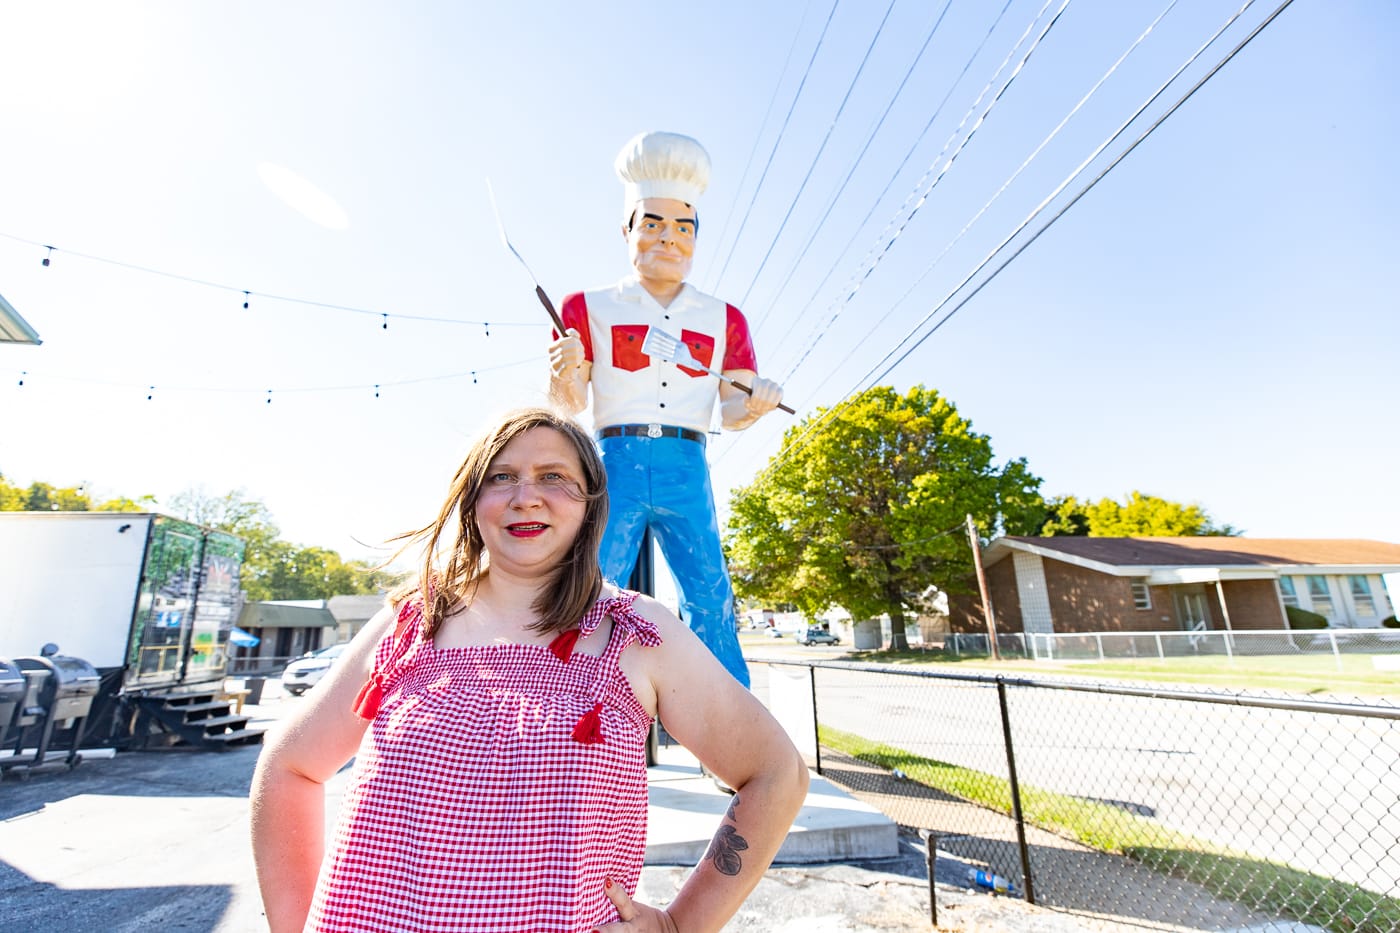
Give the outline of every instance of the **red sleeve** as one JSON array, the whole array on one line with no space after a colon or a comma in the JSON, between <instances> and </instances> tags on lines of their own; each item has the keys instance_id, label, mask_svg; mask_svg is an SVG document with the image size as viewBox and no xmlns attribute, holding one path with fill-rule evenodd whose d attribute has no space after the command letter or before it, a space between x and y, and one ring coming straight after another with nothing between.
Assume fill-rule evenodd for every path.
<instances>
[{"instance_id":1,"label":"red sleeve","mask_svg":"<svg viewBox=\"0 0 1400 933\"><path fill-rule=\"evenodd\" d=\"M561 318L566 328L578 330L583 346L586 360L591 363L594 359L591 343L591 336L588 320L585 297L583 293L574 293L567 296L564 300L561 311ZM555 334L556 339L561 335Z\"/></svg>"},{"instance_id":2,"label":"red sleeve","mask_svg":"<svg viewBox=\"0 0 1400 933\"><path fill-rule=\"evenodd\" d=\"M726 349L721 371L736 370L747 370L757 373L758 369L750 332L744 315L734 306L726 305Z\"/></svg>"}]
</instances>

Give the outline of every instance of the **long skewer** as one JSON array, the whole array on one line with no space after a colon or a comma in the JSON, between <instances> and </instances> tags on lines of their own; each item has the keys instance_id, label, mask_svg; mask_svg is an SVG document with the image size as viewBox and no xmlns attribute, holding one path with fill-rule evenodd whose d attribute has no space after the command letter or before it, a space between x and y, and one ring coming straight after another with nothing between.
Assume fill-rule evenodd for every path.
<instances>
[{"instance_id":1,"label":"long skewer","mask_svg":"<svg viewBox=\"0 0 1400 933\"><path fill-rule=\"evenodd\" d=\"M558 333L562 337L566 332L566 327L550 299L539 284L533 273L524 259L511 243L509 239L498 208L490 180L487 179L488 192L502 242L507 249L519 262L529 276L534 286L537 297L548 313Z\"/></svg>"}]
</instances>

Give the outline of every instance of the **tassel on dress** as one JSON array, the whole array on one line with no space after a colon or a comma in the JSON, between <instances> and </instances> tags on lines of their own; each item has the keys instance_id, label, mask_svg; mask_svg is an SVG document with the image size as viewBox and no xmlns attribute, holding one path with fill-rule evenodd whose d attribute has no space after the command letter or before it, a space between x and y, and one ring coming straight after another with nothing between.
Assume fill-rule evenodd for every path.
<instances>
[{"instance_id":1,"label":"tassel on dress","mask_svg":"<svg viewBox=\"0 0 1400 933\"><path fill-rule=\"evenodd\" d=\"M604 741L600 715L602 707L600 700L586 713L582 716L572 732L572 738L581 744L598 744Z\"/></svg>"},{"instance_id":2,"label":"tassel on dress","mask_svg":"<svg viewBox=\"0 0 1400 933\"><path fill-rule=\"evenodd\" d=\"M358 717L365 720L373 720L378 712L383 699L382 686L378 672L372 674L356 695L352 708Z\"/></svg>"},{"instance_id":3,"label":"tassel on dress","mask_svg":"<svg viewBox=\"0 0 1400 933\"><path fill-rule=\"evenodd\" d=\"M560 634L548 646L550 651L562 662L567 663L580 636L579 628L574 628Z\"/></svg>"}]
</instances>

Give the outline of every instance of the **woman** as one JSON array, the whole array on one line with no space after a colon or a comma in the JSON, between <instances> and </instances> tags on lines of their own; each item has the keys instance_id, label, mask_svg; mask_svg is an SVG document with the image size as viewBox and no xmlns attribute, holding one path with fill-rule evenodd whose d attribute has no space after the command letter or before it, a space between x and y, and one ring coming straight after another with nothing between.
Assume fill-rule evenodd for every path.
<instances>
[{"instance_id":1,"label":"woman","mask_svg":"<svg viewBox=\"0 0 1400 933\"><path fill-rule=\"evenodd\" d=\"M805 796L808 773L800 756L772 717L664 606L602 581L596 553L608 510L603 468L590 438L569 419L546 409L528 409L509 416L470 450L437 521L407 537L425 546L420 582L395 594L294 716L268 740L253 779L253 848L267 916L273 931L560 931L564 933L718 930L732 916L772 860ZM709 850L672 903L664 911L632 902L643 861L647 802L644 737L658 714L669 732L736 793ZM323 857L324 783L353 756L357 760L328 857Z\"/></svg>"}]
</instances>

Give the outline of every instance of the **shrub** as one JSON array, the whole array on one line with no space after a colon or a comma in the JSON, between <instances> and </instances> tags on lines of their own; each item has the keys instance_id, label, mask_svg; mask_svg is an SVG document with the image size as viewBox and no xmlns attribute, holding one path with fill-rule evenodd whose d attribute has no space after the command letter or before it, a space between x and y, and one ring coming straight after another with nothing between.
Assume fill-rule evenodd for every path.
<instances>
[{"instance_id":1,"label":"shrub","mask_svg":"<svg viewBox=\"0 0 1400 933\"><path fill-rule=\"evenodd\" d=\"M1400 628L1400 621L1397 621L1396 615L1392 615L1382 620L1382 626L1389 628Z\"/></svg>"},{"instance_id":2,"label":"shrub","mask_svg":"<svg viewBox=\"0 0 1400 933\"><path fill-rule=\"evenodd\" d=\"M1285 611L1290 629L1323 629L1328 627L1327 617L1317 613L1292 606L1286 606Z\"/></svg>"}]
</instances>

